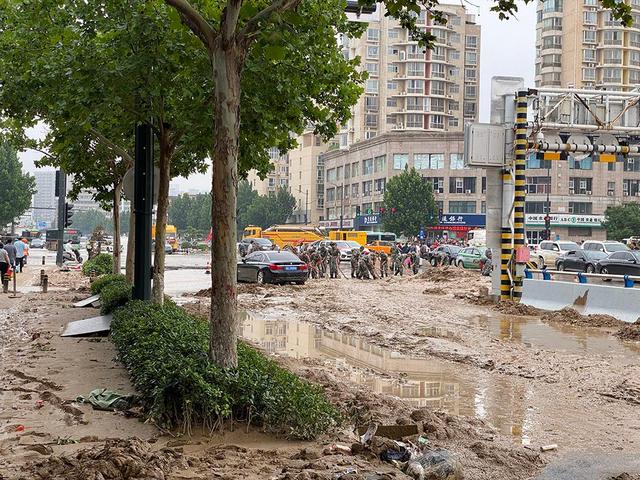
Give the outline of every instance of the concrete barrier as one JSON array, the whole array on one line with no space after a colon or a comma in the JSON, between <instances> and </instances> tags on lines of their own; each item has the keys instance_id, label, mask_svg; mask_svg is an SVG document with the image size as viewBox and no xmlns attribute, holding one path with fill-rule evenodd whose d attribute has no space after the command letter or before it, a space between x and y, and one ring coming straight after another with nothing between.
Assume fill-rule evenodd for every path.
<instances>
[{"instance_id":1,"label":"concrete barrier","mask_svg":"<svg viewBox=\"0 0 640 480\"><path fill-rule=\"evenodd\" d=\"M594 314L606 314L629 323L635 322L640 316L640 289L580 283L531 279L523 279L523 293L521 303L545 310L557 311L567 307L572 308L585 315Z\"/></svg>"}]
</instances>

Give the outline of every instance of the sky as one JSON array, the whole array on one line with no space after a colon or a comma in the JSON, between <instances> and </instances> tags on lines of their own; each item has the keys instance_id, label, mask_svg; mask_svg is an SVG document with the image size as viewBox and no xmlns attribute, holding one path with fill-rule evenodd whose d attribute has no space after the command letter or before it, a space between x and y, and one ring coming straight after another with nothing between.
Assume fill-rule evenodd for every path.
<instances>
[{"instance_id":1,"label":"sky","mask_svg":"<svg viewBox=\"0 0 640 480\"><path fill-rule=\"evenodd\" d=\"M520 10L516 17L507 21L499 20L497 14L489 11L494 2L490 0L476 0L472 3L462 0L469 13L476 14L476 22L481 25L480 93L480 122L489 122L490 92L491 77L496 76L512 76L523 77L525 87L534 86L535 32L536 2L530 2L526 7L522 1L517 2ZM211 179L210 174L197 174L187 178L173 179L172 184L177 183L182 191L192 189L210 191ZM31 151L19 153L25 169L30 172L35 170L34 162L40 158L41 154ZM43 128L33 130L35 135L42 135Z\"/></svg>"}]
</instances>

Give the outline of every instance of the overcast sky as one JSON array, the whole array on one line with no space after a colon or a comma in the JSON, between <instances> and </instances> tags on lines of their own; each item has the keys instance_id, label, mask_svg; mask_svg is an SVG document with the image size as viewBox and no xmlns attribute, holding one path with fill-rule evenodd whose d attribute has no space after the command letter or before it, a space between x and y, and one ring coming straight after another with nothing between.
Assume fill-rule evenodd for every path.
<instances>
[{"instance_id":1,"label":"overcast sky","mask_svg":"<svg viewBox=\"0 0 640 480\"><path fill-rule=\"evenodd\" d=\"M490 85L492 76L517 76L525 78L525 86L534 86L535 31L535 18L536 2L531 2L526 7L523 2L518 2L520 10L516 18L508 21L500 21L495 13L490 11L490 7L494 2L490 0L475 0L474 4L464 2L469 12L476 14L478 23L482 26L482 34L480 72L480 122L488 122L489 118L490 96ZM191 176L188 180L181 178L175 180L185 192L189 189L210 190L210 175L199 174ZM22 152L20 157L26 170L31 171L35 170L34 161L39 159L41 155L36 152Z\"/></svg>"}]
</instances>

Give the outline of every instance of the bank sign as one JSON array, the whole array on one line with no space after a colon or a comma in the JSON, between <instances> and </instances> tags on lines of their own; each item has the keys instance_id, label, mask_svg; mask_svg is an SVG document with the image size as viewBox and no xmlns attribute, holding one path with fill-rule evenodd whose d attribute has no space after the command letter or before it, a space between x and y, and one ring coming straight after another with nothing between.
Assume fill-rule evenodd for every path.
<instances>
[{"instance_id":1,"label":"bank sign","mask_svg":"<svg viewBox=\"0 0 640 480\"><path fill-rule=\"evenodd\" d=\"M604 215L587 215L565 214L549 214L551 226L582 227L602 228L602 224L605 219ZM546 214L525 214L525 220L527 226L545 226L545 220Z\"/></svg>"},{"instance_id":2,"label":"bank sign","mask_svg":"<svg viewBox=\"0 0 640 480\"><path fill-rule=\"evenodd\" d=\"M439 220L439 225L444 226L456 226L479 227L484 227L486 224L486 215L482 214L463 214L443 213Z\"/></svg>"},{"instance_id":3,"label":"bank sign","mask_svg":"<svg viewBox=\"0 0 640 480\"><path fill-rule=\"evenodd\" d=\"M360 215L356 217L356 223L358 227L375 226L380 224L380 214L370 214L368 215Z\"/></svg>"}]
</instances>

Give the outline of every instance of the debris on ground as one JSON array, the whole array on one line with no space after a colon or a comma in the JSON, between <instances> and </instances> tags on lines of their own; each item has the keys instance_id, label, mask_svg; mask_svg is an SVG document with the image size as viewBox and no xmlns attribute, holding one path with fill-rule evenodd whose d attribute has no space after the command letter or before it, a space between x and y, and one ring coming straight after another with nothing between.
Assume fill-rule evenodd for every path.
<instances>
[{"instance_id":1,"label":"debris on ground","mask_svg":"<svg viewBox=\"0 0 640 480\"><path fill-rule=\"evenodd\" d=\"M547 322L561 322L570 324L576 326L599 327L618 327L625 322L623 322L610 315L598 314L584 315L571 308L565 308L559 311L546 312L541 315L541 320Z\"/></svg>"},{"instance_id":2,"label":"debris on ground","mask_svg":"<svg viewBox=\"0 0 640 480\"><path fill-rule=\"evenodd\" d=\"M404 470L405 473L417 480L460 480L464 479L462 466L456 457L450 451L443 449L433 449L435 450L427 451L418 457L409 461Z\"/></svg>"},{"instance_id":3,"label":"debris on ground","mask_svg":"<svg viewBox=\"0 0 640 480\"><path fill-rule=\"evenodd\" d=\"M501 313L508 315L531 316L536 316L541 315L543 311L534 307L520 303L508 300L504 300L499 302L495 305L495 309Z\"/></svg>"},{"instance_id":4,"label":"debris on ground","mask_svg":"<svg viewBox=\"0 0 640 480\"><path fill-rule=\"evenodd\" d=\"M168 448L155 452L151 450L151 445L147 442L135 438L128 440L119 440L107 441L104 445L79 451L71 456L53 456L44 461L31 465L32 478L45 480L87 480L110 479L165 479L169 473L177 469L187 467L187 461L182 454Z\"/></svg>"},{"instance_id":5,"label":"debris on ground","mask_svg":"<svg viewBox=\"0 0 640 480\"><path fill-rule=\"evenodd\" d=\"M136 400L135 395L124 395L108 389L96 389L91 391L87 397L79 396L74 400L78 403L88 403L92 405L94 409L112 411L123 411L127 410L133 406Z\"/></svg>"},{"instance_id":6,"label":"debris on ground","mask_svg":"<svg viewBox=\"0 0 640 480\"><path fill-rule=\"evenodd\" d=\"M620 327L620 328L614 335L623 340L636 341L640 341L640 319L634 323L630 324L626 324Z\"/></svg>"},{"instance_id":7,"label":"debris on ground","mask_svg":"<svg viewBox=\"0 0 640 480\"><path fill-rule=\"evenodd\" d=\"M598 392L603 396L619 400L622 400L634 404L640 405L640 382L636 380L626 379L621 382L609 390Z\"/></svg>"}]
</instances>

